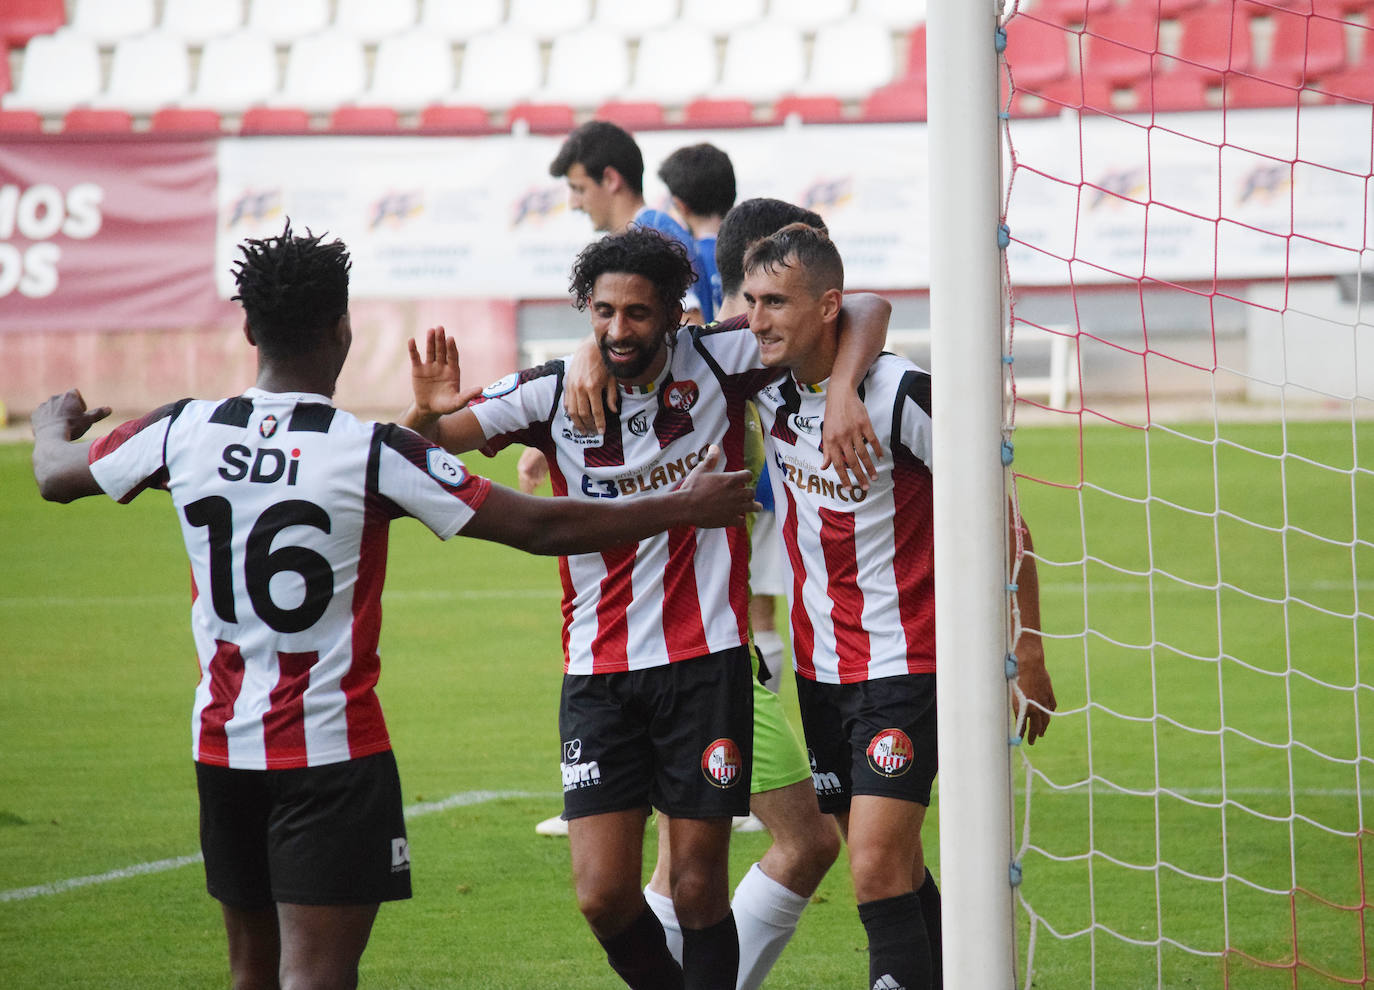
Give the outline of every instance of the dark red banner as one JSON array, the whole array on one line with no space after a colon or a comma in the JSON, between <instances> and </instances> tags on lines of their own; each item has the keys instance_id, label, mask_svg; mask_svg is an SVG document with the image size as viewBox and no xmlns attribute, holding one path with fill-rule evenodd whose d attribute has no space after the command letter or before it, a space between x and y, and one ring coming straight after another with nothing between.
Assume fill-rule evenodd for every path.
<instances>
[{"instance_id":1,"label":"dark red banner","mask_svg":"<svg viewBox=\"0 0 1374 990\"><path fill-rule=\"evenodd\" d=\"M0 331L59 329L144 329L193 326L223 318L230 305L217 297L213 275L215 244L217 180L215 141L148 140L133 141L0 140Z\"/></svg>"}]
</instances>

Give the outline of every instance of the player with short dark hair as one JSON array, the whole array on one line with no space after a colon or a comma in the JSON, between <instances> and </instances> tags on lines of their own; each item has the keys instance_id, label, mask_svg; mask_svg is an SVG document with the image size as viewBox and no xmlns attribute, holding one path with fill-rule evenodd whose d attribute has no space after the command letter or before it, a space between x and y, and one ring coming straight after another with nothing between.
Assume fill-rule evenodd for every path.
<instances>
[{"instance_id":1,"label":"player with short dark hair","mask_svg":"<svg viewBox=\"0 0 1374 990\"><path fill-rule=\"evenodd\" d=\"M696 244L703 284L710 287L712 311L718 318L722 294L721 282L716 269L715 251L717 232L724 216L735 203L736 183L732 162L725 152L711 144L702 143L677 149L660 165L658 174L668 188L676 212L682 217Z\"/></svg>"},{"instance_id":2,"label":"player with short dark hair","mask_svg":"<svg viewBox=\"0 0 1374 990\"><path fill-rule=\"evenodd\" d=\"M821 809L836 814L847 841L859 912L869 939L869 987L939 987L939 893L924 862L920 833L937 765L930 376L905 359L883 353L867 371L861 393L872 420L891 425L887 442L875 451L877 475L866 488L850 485L828 469L817 431L834 365L844 265L826 234L797 222L754 244L745 255L743 291L763 362L788 374L760 391L758 401L773 468L772 481L792 577L788 593L799 702ZM1030 743L1046 730L1055 703L1039 636L1028 632L1018 645L1019 685L1036 706L1027 719ZM1029 627L1039 626L1038 584L1032 559L1024 560L1020 579L1020 602Z\"/></svg>"},{"instance_id":3,"label":"player with short dark hair","mask_svg":"<svg viewBox=\"0 0 1374 990\"><path fill-rule=\"evenodd\" d=\"M32 414L34 475L44 499L65 502L103 492L124 503L151 487L168 491L179 518L193 578L192 629L202 671L191 719L207 889L222 905L235 987L351 988L380 903L411 896L410 867L399 778L377 695L382 591L390 520L413 516L445 540L458 533L548 555L606 548L674 526L740 526L752 503L747 474L709 474L719 455L704 450L681 488L630 502L600 504L530 498L469 474L457 458L398 425L362 422L334 406L331 397L352 342L348 294L349 255L343 243L294 233L288 221L281 235L245 243L235 273L247 341L257 349L257 384L234 398L173 402L92 442L75 442L111 410L89 409L76 389L50 399Z\"/></svg>"}]
</instances>

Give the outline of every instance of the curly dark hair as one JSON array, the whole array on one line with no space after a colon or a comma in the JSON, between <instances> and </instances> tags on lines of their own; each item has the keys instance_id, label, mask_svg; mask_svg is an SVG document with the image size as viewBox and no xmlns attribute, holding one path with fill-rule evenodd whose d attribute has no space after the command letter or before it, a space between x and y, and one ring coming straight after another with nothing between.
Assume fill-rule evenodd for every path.
<instances>
[{"instance_id":1,"label":"curly dark hair","mask_svg":"<svg viewBox=\"0 0 1374 990\"><path fill-rule=\"evenodd\" d=\"M606 167L614 167L630 188L637 194L642 194L644 169L642 153L632 135L611 121L591 120L577 127L567 137L549 168L550 175L559 178L566 176L573 164L581 164L589 177L595 182L601 183Z\"/></svg>"},{"instance_id":2,"label":"curly dark hair","mask_svg":"<svg viewBox=\"0 0 1374 990\"><path fill-rule=\"evenodd\" d=\"M271 357L289 357L308 352L318 344L321 332L333 327L348 310L350 258L346 246L337 239L326 243L307 228L305 236L295 235L288 217L282 234L264 239L248 239L238 247L244 257L234 262L234 278L239 292L231 298L241 303L260 351Z\"/></svg>"},{"instance_id":3,"label":"curly dark hair","mask_svg":"<svg viewBox=\"0 0 1374 990\"><path fill-rule=\"evenodd\" d=\"M694 283L696 276L684 246L675 239L667 237L654 229L631 225L625 232L608 235L588 245L579 255L573 266L569 289L577 309L584 310L588 306L597 278L608 272L640 275L650 281L668 311L679 305L686 292Z\"/></svg>"},{"instance_id":4,"label":"curly dark hair","mask_svg":"<svg viewBox=\"0 0 1374 990\"><path fill-rule=\"evenodd\" d=\"M739 291L745 276L744 258L751 245L792 223L801 222L822 231L827 229L823 219L815 212L778 199L768 198L752 198L737 204L725 216L717 235L715 252L717 269L721 279L723 294L728 297Z\"/></svg>"},{"instance_id":5,"label":"curly dark hair","mask_svg":"<svg viewBox=\"0 0 1374 990\"><path fill-rule=\"evenodd\" d=\"M707 142L679 148L667 157L659 167L658 174L667 187L671 195L681 199L692 212L704 217L724 215L734 204L736 196L736 178L730 158L724 151Z\"/></svg>"}]
</instances>

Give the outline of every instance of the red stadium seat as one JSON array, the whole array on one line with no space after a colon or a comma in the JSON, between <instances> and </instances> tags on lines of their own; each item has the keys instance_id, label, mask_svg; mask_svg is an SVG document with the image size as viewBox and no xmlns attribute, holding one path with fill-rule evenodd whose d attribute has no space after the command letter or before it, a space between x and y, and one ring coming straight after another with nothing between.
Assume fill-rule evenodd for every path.
<instances>
[{"instance_id":1,"label":"red stadium seat","mask_svg":"<svg viewBox=\"0 0 1374 990\"><path fill-rule=\"evenodd\" d=\"M1113 100L1115 88L1107 80L1099 78L1070 76L1066 78L1047 82L1028 91L1040 98L1043 104L1039 112L1043 114L1054 114L1066 109L1102 113L1117 113ZM1013 109L1025 110L1023 100L1014 100Z\"/></svg>"},{"instance_id":2,"label":"red stadium seat","mask_svg":"<svg viewBox=\"0 0 1374 990\"><path fill-rule=\"evenodd\" d=\"M1158 22L1153 16L1123 9L1089 16L1084 28L1084 74L1106 80L1117 86L1130 86L1137 80L1150 75L1156 65L1152 54L1158 49Z\"/></svg>"},{"instance_id":3,"label":"red stadium seat","mask_svg":"<svg viewBox=\"0 0 1374 990\"><path fill-rule=\"evenodd\" d=\"M0 133L12 134L21 133L41 133L43 129L43 122L42 115L37 111L25 109L0 109Z\"/></svg>"},{"instance_id":4,"label":"red stadium seat","mask_svg":"<svg viewBox=\"0 0 1374 990\"><path fill-rule=\"evenodd\" d=\"M508 123L513 124L518 120L523 120L531 131L548 133L570 131L575 125L575 114L571 105L556 103L517 102L509 110L507 116Z\"/></svg>"},{"instance_id":5,"label":"red stadium seat","mask_svg":"<svg viewBox=\"0 0 1374 990\"><path fill-rule=\"evenodd\" d=\"M310 117L308 112L302 108L292 107L258 107L251 107L244 112L239 127L240 134L269 134L302 133L310 130Z\"/></svg>"},{"instance_id":6,"label":"red stadium seat","mask_svg":"<svg viewBox=\"0 0 1374 990\"><path fill-rule=\"evenodd\" d=\"M1171 72L1166 72L1141 80L1134 86L1135 110L1140 113L1189 111L1208 109L1208 78L1204 73L1193 71L1188 67L1181 67Z\"/></svg>"},{"instance_id":7,"label":"red stadium seat","mask_svg":"<svg viewBox=\"0 0 1374 990\"><path fill-rule=\"evenodd\" d=\"M1164 20L1176 19L1188 11L1206 4L1210 0L1126 0L1126 7L1133 12Z\"/></svg>"},{"instance_id":8,"label":"red stadium seat","mask_svg":"<svg viewBox=\"0 0 1374 990\"><path fill-rule=\"evenodd\" d=\"M1069 71L1069 43L1077 44L1077 35L1069 33L1061 26L1023 16L1017 16L1008 21L1006 28L1007 40L1006 57L1013 79L1018 87L1029 86L1033 88L1036 84L1065 77Z\"/></svg>"},{"instance_id":9,"label":"red stadium seat","mask_svg":"<svg viewBox=\"0 0 1374 990\"><path fill-rule=\"evenodd\" d=\"M426 133L464 133L471 134L490 133L494 130L492 126L489 113L485 108L473 105L434 104L421 109L418 124L418 130Z\"/></svg>"},{"instance_id":10,"label":"red stadium seat","mask_svg":"<svg viewBox=\"0 0 1374 990\"><path fill-rule=\"evenodd\" d=\"M1035 4L1026 6L1037 16L1063 24L1081 24L1093 14L1108 11L1114 8L1115 0L1036 0Z\"/></svg>"},{"instance_id":11,"label":"red stadium seat","mask_svg":"<svg viewBox=\"0 0 1374 990\"><path fill-rule=\"evenodd\" d=\"M333 132L386 134L398 132L399 128L399 114L394 108L382 106L358 106L350 105L336 108L330 115L329 128Z\"/></svg>"},{"instance_id":12,"label":"red stadium seat","mask_svg":"<svg viewBox=\"0 0 1374 990\"><path fill-rule=\"evenodd\" d=\"M772 118L775 123L782 123L795 114L804 123L835 123L844 119L843 103L838 97L828 96L784 96L778 100L774 107Z\"/></svg>"},{"instance_id":13,"label":"red stadium seat","mask_svg":"<svg viewBox=\"0 0 1374 990\"><path fill-rule=\"evenodd\" d=\"M1343 71L1331 75L1311 84L1312 88L1323 95L1325 102L1349 102L1374 103L1374 51L1367 51L1361 62Z\"/></svg>"},{"instance_id":14,"label":"red stadium seat","mask_svg":"<svg viewBox=\"0 0 1374 990\"><path fill-rule=\"evenodd\" d=\"M654 101L623 101L611 100L603 103L595 112L594 118L613 122L630 131L660 128L665 124L665 114L662 106Z\"/></svg>"},{"instance_id":15,"label":"red stadium seat","mask_svg":"<svg viewBox=\"0 0 1374 990\"><path fill-rule=\"evenodd\" d=\"M1249 17L1243 5L1224 4L1217 6L1209 6L1191 12L1180 18L1181 35L1179 45L1179 57L1195 66L1208 72L1215 78L1228 71L1249 71L1252 59Z\"/></svg>"},{"instance_id":16,"label":"red stadium seat","mask_svg":"<svg viewBox=\"0 0 1374 990\"><path fill-rule=\"evenodd\" d=\"M717 99L699 98L689 102L684 109L684 122L700 126L741 126L755 123L753 103L745 99Z\"/></svg>"},{"instance_id":17,"label":"red stadium seat","mask_svg":"<svg viewBox=\"0 0 1374 990\"><path fill-rule=\"evenodd\" d=\"M1224 80L1223 107L1228 108L1293 107L1299 102L1299 91L1295 84L1287 85L1265 79L1237 74L1229 74Z\"/></svg>"},{"instance_id":18,"label":"red stadium seat","mask_svg":"<svg viewBox=\"0 0 1374 990\"><path fill-rule=\"evenodd\" d=\"M921 121L927 118L927 99L925 79L915 80L902 80L877 89L863 101L859 118L869 122L894 121Z\"/></svg>"},{"instance_id":19,"label":"red stadium seat","mask_svg":"<svg viewBox=\"0 0 1374 990\"><path fill-rule=\"evenodd\" d=\"M62 132L67 133L127 133L133 130L133 119L130 113L120 109L79 107L69 110L63 117Z\"/></svg>"},{"instance_id":20,"label":"red stadium seat","mask_svg":"<svg viewBox=\"0 0 1374 990\"><path fill-rule=\"evenodd\" d=\"M156 132L168 132L217 134L221 132L222 121L219 113L211 109L204 109L169 107L156 111L150 119L150 130Z\"/></svg>"},{"instance_id":21,"label":"red stadium seat","mask_svg":"<svg viewBox=\"0 0 1374 990\"><path fill-rule=\"evenodd\" d=\"M21 48L34 36L52 33L66 24L66 13L64 0L5 0L0 6L0 44Z\"/></svg>"},{"instance_id":22,"label":"red stadium seat","mask_svg":"<svg viewBox=\"0 0 1374 990\"><path fill-rule=\"evenodd\" d=\"M1321 77L1342 70L1346 64L1345 28L1341 22L1321 17L1311 17L1296 11L1269 10L1274 29L1271 52L1267 64L1256 73L1267 79L1279 82L1296 82Z\"/></svg>"},{"instance_id":23,"label":"red stadium seat","mask_svg":"<svg viewBox=\"0 0 1374 990\"><path fill-rule=\"evenodd\" d=\"M925 78L927 73L927 46L926 25L922 23L917 25L909 32L907 40L907 55L903 70L903 76L911 78Z\"/></svg>"},{"instance_id":24,"label":"red stadium seat","mask_svg":"<svg viewBox=\"0 0 1374 990\"><path fill-rule=\"evenodd\" d=\"M9 64L8 53L2 38L0 38L0 95L9 92L12 86L12 82Z\"/></svg>"}]
</instances>

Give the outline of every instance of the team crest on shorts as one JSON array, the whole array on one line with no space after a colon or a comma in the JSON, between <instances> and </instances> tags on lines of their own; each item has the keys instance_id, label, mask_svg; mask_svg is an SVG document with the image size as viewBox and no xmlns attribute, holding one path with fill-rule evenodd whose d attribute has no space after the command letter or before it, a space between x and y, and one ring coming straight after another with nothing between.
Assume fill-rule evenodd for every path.
<instances>
[{"instance_id":1,"label":"team crest on shorts","mask_svg":"<svg viewBox=\"0 0 1374 990\"><path fill-rule=\"evenodd\" d=\"M899 777L910 768L914 757L914 747L909 737L901 729L891 728L880 731L874 736L867 748L866 753L869 764L874 771L886 777Z\"/></svg>"},{"instance_id":2,"label":"team crest on shorts","mask_svg":"<svg viewBox=\"0 0 1374 990\"><path fill-rule=\"evenodd\" d=\"M664 402L671 409L684 412L689 411L696 403L699 397L699 390L697 384L691 380L673 382L667 389L664 395Z\"/></svg>"},{"instance_id":3,"label":"team crest on shorts","mask_svg":"<svg viewBox=\"0 0 1374 990\"><path fill-rule=\"evenodd\" d=\"M739 780L743 769L741 752L733 740L728 738L720 738L711 743L703 752L701 763L703 773L712 784L722 789L731 787Z\"/></svg>"},{"instance_id":4,"label":"team crest on shorts","mask_svg":"<svg viewBox=\"0 0 1374 990\"><path fill-rule=\"evenodd\" d=\"M259 431L261 436L266 439L272 437L278 428L278 420L276 416L269 414L263 418L259 426Z\"/></svg>"}]
</instances>

